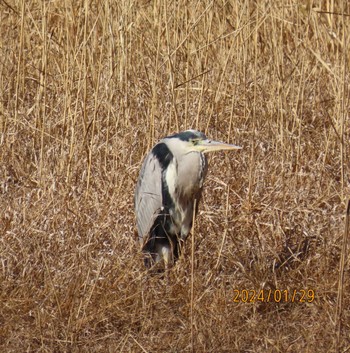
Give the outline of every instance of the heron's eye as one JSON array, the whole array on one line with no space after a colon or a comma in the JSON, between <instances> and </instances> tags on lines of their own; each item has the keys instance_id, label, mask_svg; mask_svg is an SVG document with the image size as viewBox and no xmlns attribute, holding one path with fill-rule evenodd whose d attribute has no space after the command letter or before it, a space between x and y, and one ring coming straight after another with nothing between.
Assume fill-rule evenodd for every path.
<instances>
[{"instance_id":1,"label":"heron's eye","mask_svg":"<svg viewBox=\"0 0 350 353\"><path fill-rule=\"evenodd\" d=\"M199 139L194 139L190 141L192 142L193 145L198 145L199 141Z\"/></svg>"}]
</instances>

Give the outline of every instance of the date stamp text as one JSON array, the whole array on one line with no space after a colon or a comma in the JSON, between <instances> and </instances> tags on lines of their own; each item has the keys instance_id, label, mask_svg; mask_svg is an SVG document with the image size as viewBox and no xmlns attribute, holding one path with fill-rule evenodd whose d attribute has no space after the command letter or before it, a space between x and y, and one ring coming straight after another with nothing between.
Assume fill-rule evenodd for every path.
<instances>
[{"instance_id":1,"label":"date stamp text","mask_svg":"<svg viewBox=\"0 0 350 353\"><path fill-rule=\"evenodd\" d=\"M284 289L262 289L258 290L250 289L251 290L245 289L241 290L237 289L233 289L233 303L254 303L258 302L273 303L312 303L315 299L315 291L311 289L296 289L292 290Z\"/></svg>"}]
</instances>

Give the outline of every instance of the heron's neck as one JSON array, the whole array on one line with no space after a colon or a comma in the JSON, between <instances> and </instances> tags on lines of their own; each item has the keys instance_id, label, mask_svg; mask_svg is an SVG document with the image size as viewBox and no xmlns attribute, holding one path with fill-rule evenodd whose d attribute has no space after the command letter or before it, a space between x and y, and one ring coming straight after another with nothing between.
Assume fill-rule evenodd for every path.
<instances>
[{"instance_id":1,"label":"heron's neck","mask_svg":"<svg viewBox=\"0 0 350 353\"><path fill-rule=\"evenodd\" d=\"M187 195L191 198L195 194L202 188L203 182L206 172L206 160L204 155L200 153L196 152L191 152L181 157L181 160L178 161L177 176L177 187L180 195Z\"/></svg>"}]
</instances>

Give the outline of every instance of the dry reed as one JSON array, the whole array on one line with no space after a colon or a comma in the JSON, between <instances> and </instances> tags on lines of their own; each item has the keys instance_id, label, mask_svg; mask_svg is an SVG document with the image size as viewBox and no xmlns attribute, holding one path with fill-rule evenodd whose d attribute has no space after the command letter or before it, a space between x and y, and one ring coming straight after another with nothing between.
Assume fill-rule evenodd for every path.
<instances>
[{"instance_id":1,"label":"dry reed","mask_svg":"<svg viewBox=\"0 0 350 353\"><path fill-rule=\"evenodd\" d=\"M349 255L343 252L340 272L344 216L349 190L349 60L350 8L347 1L187 1L132 0L112 1L73 1L7 0L0 3L0 351L5 352L342 352L350 350L350 283ZM237 153L219 153L210 157L210 169L196 222L194 241L185 244L181 258L165 279L146 273L134 234L133 193L141 162L148 149L162 136L188 128L197 128L213 138L242 145L244 149ZM299 300L302 290L315 290L315 299L310 302L272 301L234 302L235 290L254 290L296 292ZM341 275L341 307L337 303L338 283Z\"/></svg>"}]
</instances>

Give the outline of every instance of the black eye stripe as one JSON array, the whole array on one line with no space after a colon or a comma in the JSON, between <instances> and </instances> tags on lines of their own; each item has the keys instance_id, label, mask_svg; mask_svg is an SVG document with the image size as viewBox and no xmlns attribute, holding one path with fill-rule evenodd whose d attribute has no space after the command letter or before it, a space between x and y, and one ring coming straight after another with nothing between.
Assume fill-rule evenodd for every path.
<instances>
[{"instance_id":1,"label":"black eye stripe","mask_svg":"<svg viewBox=\"0 0 350 353\"><path fill-rule=\"evenodd\" d=\"M169 138L178 138L183 141L187 141L196 140L194 139L202 140L206 139L206 137L204 133L198 131L192 130L188 130L166 137Z\"/></svg>"}]
</instances>

